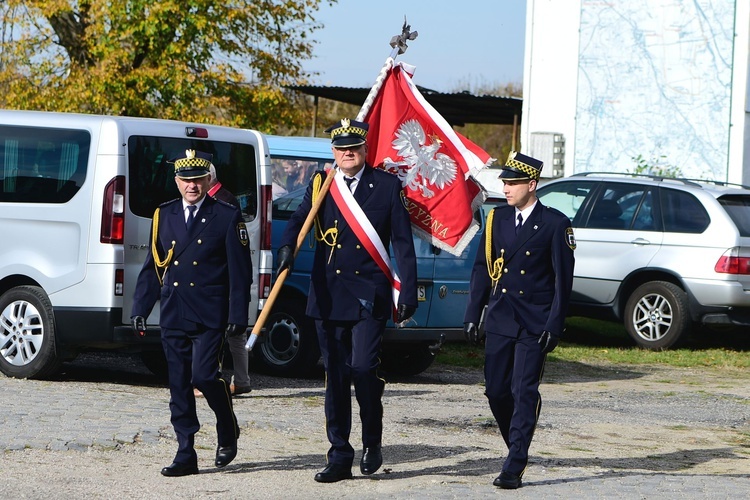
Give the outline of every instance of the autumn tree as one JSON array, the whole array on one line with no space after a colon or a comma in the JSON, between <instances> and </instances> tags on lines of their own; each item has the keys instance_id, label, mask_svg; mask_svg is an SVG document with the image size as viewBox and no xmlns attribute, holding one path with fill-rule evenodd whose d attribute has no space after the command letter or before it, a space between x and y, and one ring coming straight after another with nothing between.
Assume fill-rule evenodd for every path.
<instances>
[{"instance_id":1,"label":"autumn tree","mask_svg":"<svg viewBox=\"0 0 750 500\"><path fill-rule=\"evenodd\" d=\"M6 0L0 3L0 106L8 108L124 115L207 122L274 132L280 127L293 130L306 125L296 93L284 91L283 84L306 84L307 75L301 64L312 56L313 34L320 26L314 18L321 1L337 2L333 0L83 0Z\"/></svg>"}]
</instances>

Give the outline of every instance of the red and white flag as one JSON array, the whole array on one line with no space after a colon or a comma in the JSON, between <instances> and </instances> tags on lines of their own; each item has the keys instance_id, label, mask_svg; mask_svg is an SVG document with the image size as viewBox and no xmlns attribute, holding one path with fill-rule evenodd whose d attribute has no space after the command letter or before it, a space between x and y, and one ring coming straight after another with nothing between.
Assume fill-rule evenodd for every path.
<instances>
[{"instance_id":1,"label":"red and white flag","mask_svg":"<svg viewBox=\"0 0 750 500\"><path fill-rule=\"evenodd\" d=\"M485 194L471 176L495 161L478 146L452 129L448 123L424 98L411 80L412 66L399 62L389 71L383 84L364 120L369 124L367 163L393 173L401 179L414 233L438 247L459 256L479 229L479 224L472 215L484 200Z\"/></svg>"}]
</instances>

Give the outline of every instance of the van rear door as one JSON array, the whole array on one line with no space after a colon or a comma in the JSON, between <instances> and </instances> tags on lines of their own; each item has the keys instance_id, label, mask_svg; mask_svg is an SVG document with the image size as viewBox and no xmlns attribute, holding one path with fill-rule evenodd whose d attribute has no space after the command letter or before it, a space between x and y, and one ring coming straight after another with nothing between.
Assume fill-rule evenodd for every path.
<instances>
[{"instance_id":1,"label":"van rear door","mask_svg":"<svg viewBox=\"0 0 750 500\"><path fill-rule=\"evenodd\" d=\"M174 165L167 162L190 148L212 154L219 181L236 196L241 205L241 210L249 231L253 270L253 284L251 288L250 322L254 324L259 308L259 273L270 273L270 250L262 250L264 233L271 229L264 219L270 216L263 196L270 195L270 167L263 138L259 133L241 129L156 120L133 120L121 121L122 142L127 145L127 165L128 169L124 250L125 256L123 323L129 325L133 296L138 274L150 250L149 237L154 210L162 203L180 197L174 179ZM146 321L151 328L159 323L159 309L157 305Z\"/></svg>"}]
</instances>

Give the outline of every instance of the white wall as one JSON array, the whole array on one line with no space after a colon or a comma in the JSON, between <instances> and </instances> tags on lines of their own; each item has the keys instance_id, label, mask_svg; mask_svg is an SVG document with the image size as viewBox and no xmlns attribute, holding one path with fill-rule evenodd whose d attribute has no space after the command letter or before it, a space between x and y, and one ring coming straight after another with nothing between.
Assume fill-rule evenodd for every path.
<instances>
[{"instance_id":1,"label":"white wall","mask_svg":"<svg viewBox=\"0 0 750 500\"><path fill-rule=\"evenodd\" d=\"M736 43L733 64L733 83L732 88L733 102L731 108L731 120L729 157L728 182L750 185L750 108L750 81L748 73L750 69L748 62L750 58L750 2L744 1L738 1L735 23Z\"/></svg>"},{"instance_id":2,"label":"white wall","mask_svg":"<svg viewBox=\"0 0 750 500\"><path fill-rule=\"evenodd\" d=\"M639 128L640 139L613 147L613 161L599 161L593 166L587 164L588 151L576 150L576 119L592 121L590 116L577 116L579 89L579 69L580 44L590 42L580 40L582 0L527 0L526 33L524 68L523 111L521 127L521 152L530 154L531 134L537 132L563 133L566 143L564 174L575 174L575 165L600 171L602 165L616 171L632 170L634 155L644 150L644 156L659 150L649 143L649 120L662 120L669 128L669 117L644 114L643 121L636 124L623 122L622 127L635 126ZM673 142L666 148L677 167L685 167L685 176L699 176L693 172L709 172L704 178L750 184L750 89L748 82L750 47L750 1L702 0L701 7L711 9L715 16L735 12L733 50L723 68L712 74L713 68L690 68L693 75L704 70L711 76L727 74L732 81L717 89L717 96L730 94L729 103L725 101L719 103L724 109L712 123L696 123L696 130L707 126L708 134L697 132L697 137L704 138L713 133L719 140L707 140L705 145L715 147L714 151L694 151L682 157L678 154L694 143L681 146L679 134L661 136ZM732 46L730 20L722 26L711 25L719 34L723 51ZM670 41L674 36L671 26L664 26L664 32L652 34ZM616 135L619 124L601 129L603 134ZM659 4L658 9L680 8L681 0L670 4ZM696 90L694 79L688 91L698 92L697 97L705 96L703 87ZM689 109L680 126L690 127ZM664 68L665 74L672 76L681 68ZM668 59L668 64L683 64L681 57ZM667 12L668 19L678 19L680 14ZM619 116L617 106L608 118ZM717 81L707 78L707 85L717 85ZM646 98L642 106L649 106L650 98ZM624 52L633 47L617 47ZM683 61L690 61L690 54L686 54ZM731 64L731 72L726 70L726 64ZM629 112L632 106L621 109ZM706 51L714 50L707 45Z\"/></svg>"},{"instance_id":3,"label":"white wall","mask_svg":"<svg viewBox=\"0 0 750 500\"><path fill-rule=\"evenodd\" d=\"M572 148L575 143L575 118L578 68L578 30L580 10L580 0L527 0L526 33L521 134L521 153L530 154L531 132L562 133L566 140L565 175L573 174ZM548 173L548 167L544 166L543 174Z\"/></svg>"}]
</instances>

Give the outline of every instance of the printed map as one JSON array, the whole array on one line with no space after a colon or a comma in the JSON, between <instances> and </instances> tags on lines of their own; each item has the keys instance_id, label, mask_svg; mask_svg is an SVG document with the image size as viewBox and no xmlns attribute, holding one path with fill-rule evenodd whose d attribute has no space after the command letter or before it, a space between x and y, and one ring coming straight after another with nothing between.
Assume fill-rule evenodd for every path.
<instances>
[{"instance_id":1,"label":"printed map","mask_svg":"<svg viewBox=\"0 0 750 500\"><path fill-rule=\"evenodd\" d=\"M727 181L735 0L635 0L608 2L583 0L581 12L576 134L575 172L596 171L633 172L637 165L633 158L640 156L650 165L677 169L680 176Z\"/></svg>"}]
</instances>

